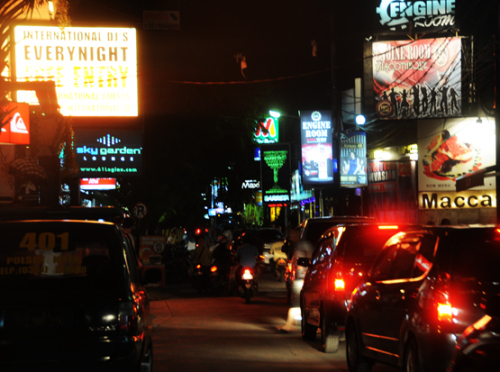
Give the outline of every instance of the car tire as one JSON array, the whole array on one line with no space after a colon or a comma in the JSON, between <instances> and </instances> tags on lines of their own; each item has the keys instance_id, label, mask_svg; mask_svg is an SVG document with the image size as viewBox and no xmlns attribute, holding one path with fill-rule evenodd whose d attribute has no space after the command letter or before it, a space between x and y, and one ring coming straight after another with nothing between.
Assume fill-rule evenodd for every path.
<instances>
[{"instance_id":1,"label":"car tire","mask_svg":"<svg viewBox=\"0 0 500 372\"><path fill-rule=\"evenodd\" d=\"M325 312L323 309L321 316L321 336L323 347L323 351L326 353L337 353L339 348L340 338L340 332L334 332L328 327L328 323Z\"/></svg>"},{"instance_id":2,"label":"car tire","mask_svg":"<svg viewBox=\"0 0 500 372\"><path fill-rule=\"evenodd\" d=\"M140 372L152 372L153 370L153 350L151 342L140 364L139 369Z\"/></svg>"},{"instance_id":3,"label":"car tire","mask_svg":"<svg viewBox=\"0 0 500 372\"><path fill-rule=\"evenodd\" d=\"M310 341L315 340L317 331L317 327L314 326L307 323L307 318L302 308L301 309L301 321L302 339Z\"/></svg>"},{"instance_id":4,"label":"car tire","mask_svg":"<svg viewBox=\"0 0 500 372\"><path fill-rule=\"evenodd\" d=\"M373 362L361 355L361 345L360 345L355 326L353 324L349 324L346 330L346 358L349 372L370 372L373 366Z\"/></svg>"},{"instance_id":5,"label":"car tire","mask_svg":"<svg viewBox=\"0 0 500 372\"><path fill-rule=\"evenodd\" d=\"M421 372L423 371L419 356L418 349L415 339L410 338L406 346L405 351L404 366L403 370L406 372Z\"/></svg>"}]
</instances>

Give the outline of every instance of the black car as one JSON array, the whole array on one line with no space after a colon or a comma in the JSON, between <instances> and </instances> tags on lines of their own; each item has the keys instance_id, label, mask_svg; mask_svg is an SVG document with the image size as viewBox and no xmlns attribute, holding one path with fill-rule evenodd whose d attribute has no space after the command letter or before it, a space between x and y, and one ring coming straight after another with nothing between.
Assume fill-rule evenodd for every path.
<instances>
[{"instance_id":1,"label":"black car","mask_svg":"<svg viewBox=\"0 0 500 372\"><path fill-rule=\"evenodd\" d=\"M401 230L403 226L383 224L363 224L339 225L329 229L323 234L316 245L311 262L304 279L300 300L302 319L302 335L304 339L315 339L317 328L321 328L323 347L325 352L337 352L340 338L345 326L344 321L351 292L363 279L387 240Z\"/></svg>"},{"instance_id":2,"label":"black car","mask_svg":"<svg viewBox=\"0 0 500 372\"><path fill-rule=\"evenodd\" d=\"M330 228L340 224L360 223L369 222L375 222L374 217L356 216L331 216L329 217L310 218L303 221L300 227L300 237L299 241L293 244L293 249L286 252L288 257L287 269L285 273L285 278L287 293L287 302L290 307L300 307L300 292L302 288L304 278L307 270L307 266L298 265L297 259L301 257L311 259L315 245L324 232Z\"/></svg>"},{"instance_id":3,"label":"black car","mask_svg":"<svg viewBox=\"0 0 500 372\"><path fill-rule=\"evenodd\" d=\"M20 221L0 222L0 286L2 290L0 301L0 371L70 371L116 370L123 371L152 370L153 347L150 334L151 322L148 297L137 269L137 259L118 225L108 222L65 220L28 220Z\"/></svg>"},{"instance_id":4,"label":"black car","mask_svg":"<svg viewBox=\"0 0 500 372\"><path fill-rule=\"evenodd\" d=\"M458 339L453 354L452 360L446 372L465 372L488 371L493 371L498 369L500 365L500 318L486 315L467 328Z\"/></svg>"},{"instance_id":5,"label":"black car","mask_svg":"<svg viewBox=\"0 0 500 372\"><path fill-rule=\"evenodd\" d=\"M456 341L465 329L485 315L498 316L500 296L500 271L497 266L500 261L500 230L494 227L433 227L427 226L421 229L401 232L389 240L371 268L366 281L353 291L346 319L347 360L350 371L368 371L375 361L401 367L406 371L443 371L451 360Z\"/></svg>"}]
</instances>

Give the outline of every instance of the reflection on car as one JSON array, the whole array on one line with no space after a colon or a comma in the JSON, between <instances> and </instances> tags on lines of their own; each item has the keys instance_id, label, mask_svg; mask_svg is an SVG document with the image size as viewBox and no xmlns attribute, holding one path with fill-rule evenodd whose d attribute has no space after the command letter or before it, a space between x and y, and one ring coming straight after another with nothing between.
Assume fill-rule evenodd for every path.
<instances>
[{"instance_id":1,"label":"reflection on car","mask_svg":"<svg viewBox=\"0 0 500 372\"><path fill-rule=\"evenodd\" d=\"M109 222L67 220L23 221L0 222L0 285L2 292L0 303L0 370L52 371L101 370L134 371L152 366L151 320L148 297L137 269L137 259L119 227Z\"/></svg>"},{"instance_id":2,"label":"reflection on car","mask_svg":"<svg viewBox=\"0 0 500 372\"><path fill-rule=\"evenodd\" d=\"M369 370L375 361L401 367L408 371L443 371L450 361L457 339L467 327L486 315L498 316L500 293L500 272L497 267L500 260L500 231L494 227L435 227L427 226L420 229L404 231L392 237L386 244L370 270L366 282L361 284L353 291L346 321L347 360L350 371Z\"/></svg>"}]
</instances>

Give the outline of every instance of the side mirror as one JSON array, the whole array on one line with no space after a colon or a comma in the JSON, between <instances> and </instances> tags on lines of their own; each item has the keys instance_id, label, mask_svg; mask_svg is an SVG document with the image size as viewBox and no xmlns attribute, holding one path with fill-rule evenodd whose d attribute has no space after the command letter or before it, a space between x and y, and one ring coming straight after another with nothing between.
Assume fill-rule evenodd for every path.
<instances>
[{"instance_id":1,"label":"side mirror","mask_svg":"<svg viewBox=\"0 0 500 372\"><path fill-rule=\"evenodd\" d=\"M310 265L310 261L309 259L305 257L300 257L302 258L298 258L297 263L298 266L309 267Z\"/></svg>"}]
</instances>

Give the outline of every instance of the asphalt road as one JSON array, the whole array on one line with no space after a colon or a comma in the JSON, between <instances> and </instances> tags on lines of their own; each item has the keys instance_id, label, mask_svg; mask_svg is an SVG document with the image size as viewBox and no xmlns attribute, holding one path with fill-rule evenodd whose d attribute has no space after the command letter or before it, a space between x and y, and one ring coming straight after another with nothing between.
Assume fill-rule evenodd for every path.
<instances>
[{"instance_id":1,"label":"asphalt road","mask_svg":"<svg viewBox=\"0 0 500 372\"><path fill-rule=\"evenodd\" d=\"M291 325L288 333L281 329L287 322L288 309L284 283L280 283L273 279L269 273L265 273L259 280L259 292L251 304L245 304L244 298L227 296L215 297L199 294L188 284L169 286L164 290L149 290L152 299L154 356L154 370L159 371L307 371L315 370L347 371L347 365L345 361L345 343L341 343L339 352L335 354L322 353L319 332L316 341L306 342L302 340L300 332L300 322ZM395 371L395 369L377 365L373 371Z\"/></svg>"}]
</instances>

